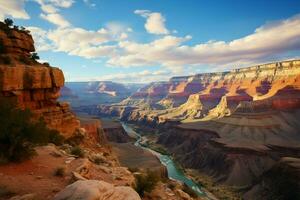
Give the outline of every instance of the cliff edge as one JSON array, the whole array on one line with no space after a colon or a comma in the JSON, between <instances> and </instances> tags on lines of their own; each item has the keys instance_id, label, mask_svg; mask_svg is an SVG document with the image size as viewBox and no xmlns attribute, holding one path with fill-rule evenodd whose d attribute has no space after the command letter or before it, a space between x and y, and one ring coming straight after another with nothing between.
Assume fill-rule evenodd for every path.
<instances>
[{"instance_id":1,"label":"cliff edge","mask_svg":"<svg viewBox=\"0 0 300 200\"><path fill-rule=\"evenodd\" d=\"M60 89L64 84L64 73L58 68L52 67L47 63L40 64L33 55L35 50L34 45L34 41L28 31L8 27L5 23L0 22L0 98L10 99L16 102L18 106L24 109L29 108L38 120L41 116L49 128L58 130L66 137L70 137L78 127L81 127L79 122L71 111L68 103L62 103L57 101L60 95Z\"/></svg>"}]
</instances>

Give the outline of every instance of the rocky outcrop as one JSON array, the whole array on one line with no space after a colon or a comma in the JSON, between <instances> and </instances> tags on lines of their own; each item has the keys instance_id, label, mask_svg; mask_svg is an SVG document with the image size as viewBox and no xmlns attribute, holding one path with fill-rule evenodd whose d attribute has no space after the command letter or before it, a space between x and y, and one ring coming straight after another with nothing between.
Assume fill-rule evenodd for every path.
<instances>
[{"instance_id":1,"label":"rocky outcrop","mask_svg":"<svg viewBox=\"0 0 300 200\"><path fill-rule=\"evenodd\" d=\"M292 157L284 157L278 161L272 168L264 173L258 180L256 185L252 187L250 191L249 191L244 195L244 199L256 199L260 200L269 199L276 199L280 198L285 199L300 199L300 159Z\"/></svg>"},{"instance_id":2,"label":"rocky outcrop","mask_svg":"<svg viewBox=\"0 0 300 200\"><path fill-rule=\"evenodd\" d=\"M100 93L107 94L111 96L129 96L136 91L136 87L133 87L127 86L123 84L110 81L96 81L94 82L90 82L87 87L86 89L88 93Z\"/></svg>"},{"instance_id":3,"label":"rocky outcrop","mask_svg":"<svg viewBox=\"0 0 300 200\"><path fill-rule=\"evenodd\" d=\"M60 95L60 89L64 84L64 77L63 72L59 69L54 67L50 67L49 64L41 64L30 57L32 52L35 50L33 41L31 36L25 31L10 28L0 22L0 43L1 47L0 58L0 97L16 102L18 106L24 109L29 108L32 112L35 119L43 118L49 128L56 129L62 133L67 137L71 136L76 129L79 128L79 122L70 110L68 103L61 103L57 101Z\"/></svg>"},{"instance_id":4,"label":"rocky outcrop","mask_svg":"<svg viewBox=\"0 0 300 200\"><path fill-rule=\"evenodd\" d=\"M108 120L102 120L102 131L106 139L111 142L122 143L126 143L130 141L130 138L120 123L121 122L116 122Z\"/></svg>"},{"instance_id":5,"label":"rocky outcrop","mask_svg":"<svg viewBox=\"0 0 300 200\"><path fill-rule=\"evenodd\" d=\"M208 120L213 118L217 118L228 115L238 106L240 102L265 101L270 101L274 109L285 109L299 107L300 79L300 60L291 60L254 66L246 68L232 70L227 72L200 74L189 76L172 78L167 82L160 82L152 83L142 88L137 92L128 98L117 104L111 106L99 107L100 113L103 113L121 117L123 119L131 119L140 116L144 118L153 118L158 119L158 123L164 123L167 121L197 121L200 119ZM125 116L121 114L120 108L130 110ZM141 117L138 121L144 121Z\"/></svg>"},{"instance_id":6,"label":"rocky outcrop","mask_svg":"<svg viewBox=\"0 0 300 200\"><path fill-rule=\"evenodd\" d=\"M111 184L101 181L91 180L88 180L84 181L78 181L68 186L54 197L54 200L75 200L73 199L82 200L93 200L97 199L118 200L140 200L139 196L132 188L123 186L119 186L115 187Z\"/></svg>"},{"instance_id":7,"label":"rocky outcrop","mask_svg":"<svg viewBox=\"0 0 300 200\"><path fill-rule=\"evenodd\" d=\"M256 190L255 186L262 176L270 170L284 157L300 157L300 136L299 132L300 126L299 120L300 114L300 109L295 109L294 102L278 109L274 109L274 101L262 100L251 102L242 102L237 107L230 115L205 121L187 122L174 127L162 130L157 143L163 144L184 167L198 169L213 177L216 182L242 188L246 191L252 188L251 195ZM291 104L294 109L288 109ZM252 200L255 195L248 198ZM273 190L268 192L274 192Z\"/></svg>"}]
</instances>

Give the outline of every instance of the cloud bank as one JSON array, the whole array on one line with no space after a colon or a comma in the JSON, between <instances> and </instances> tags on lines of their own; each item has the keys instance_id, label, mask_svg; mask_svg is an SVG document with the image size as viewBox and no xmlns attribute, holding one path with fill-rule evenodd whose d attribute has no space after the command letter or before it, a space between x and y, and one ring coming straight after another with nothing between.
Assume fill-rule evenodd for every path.
<instances>
[{"instance_id":1,"label":"cloud bank","mask_svg":"<svg viewBox=\"0 0 300 200\"><path fill-rule=\"evenodd\" d=\"M184 68L199 68L203 66L232 66L228 68L234 68L236 63L255 63L278 57L286 53L300 50L300 14L283 20L265 24L257 28L249 35L229 41L214 40L192 45L188 45L187 41L192 41L192 37L189 35L178 36L178 31L169 31L166 26L166 19L161 13L148 10L135 10L134 14L141 16L145 19L144 26L148 34L154 34L156 39L149 42L138 42L130 37L134 31L129 27L117 22L110 22L96 30L89 30L74 26L60 14L60 10L69 8L76 2L73 0L33 0L40 5L42 12L39 16L43 19L54 25L55 28L44 30L38 27L28 27L31 31L35 40L38 51L57 51L89 59L103 59L107 66L123 67L127 68L132 67L159 66L163 69L157 72L151 72L143 69L139 72L126 74L116 74L103 77L103 79L126 79L122 77L126 77L138 76L143 80L150 80L150 77L159 77L177 74ZM24 8L24 0L11 0L9 1L0 1L0 18L11 16L15 18L30 19ZM89 5L91 1L82 0Z\"/></svg>"}]
</instances>

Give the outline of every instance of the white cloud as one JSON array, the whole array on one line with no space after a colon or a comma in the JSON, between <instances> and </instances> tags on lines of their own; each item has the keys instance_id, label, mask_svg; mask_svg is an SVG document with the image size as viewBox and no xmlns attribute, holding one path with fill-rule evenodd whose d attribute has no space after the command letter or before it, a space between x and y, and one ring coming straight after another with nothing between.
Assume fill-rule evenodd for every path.
<instances>
[{"instance_id":1,"label":"white cloud","mask_svg":"<svg viewBox=\"0 0 300 200\"><path fill-rule=\"evenodd\" d=\"M205 43L200 43L189 46L186 42L193 39L189 35L182 37L171 35L165 35L161 36L157 39L147 43L140 43L129 39L132 29L127 27L120 23L116 22L107 23L104 27L97 30L89 30L73 27L68 24L57 24L60 26L54 30L44 31L38 28L32 31L37 44L38 50L47 50L51 48L54 51L66 52L70 55L75 55L90 59L98 59L103 57L107 58L106 64L111 66L128 67L163 66L165 70L171 71L173 73L182 73L184 68L192 67L213 66L219 66L218 70L229 65L233 68L246 64L250 64L267 61L271 58L275 59L289 52L296 50L300 50L300 14L288 19L276 22L259 27L251 34L228 42L212 40ZM149 11L138 10L134 12L145 16L149 16ZM52 22L57 23L58 19ZM47 16L52 14L48 12Z\"/></svg>"},{"instance_id":2,"label":"white cloud","mask_svg":"<svg viewBox=\"0 0 300 200\"><path fill-rule=\"evenodd\" d=\"M108 62L108 64L112 65L128 67L133 66L143 66L158 65L163 64L160 62L167 59L171 55L167 55L173 51L173 49L178 48L180 44L191 39L191 36L181 37L177 37L168 35L162 38L149 43L142 44L134 42L128 41L121 41L118 46L125 52L121 55L117 56L111 58Z\"/></svg>"},{"instance_id":3,"label":"white cloud","mask_svg":"<svg viewBox=\"0 0 300 200\"><path fill-rule=\"evenodd\" d=\"M60 27L67 27L71 25L65 18L64 20L64 17L57 13L54 13L44 14L43 13L39 16L44 19L50 22L51 23L56 25Z\"/></svg>"},{"instance_id":4,"label":"white cloud","mask_svg":"<svg viewBox=\"0 0 300 200\"><path fill-rule=\"evenodd\" d=\"M59 13L59 8L67 8L71 7L74 2L74 0L34 0L41 6L41 10L44 12L40 14L40 17L46 20L51 23L60 27L67 27L72 25L60 14Z\"/></svg>"},{"instance_id":5,"label":"white cloud","mask_svg":"<svg viewBox=\"0 0 300 200\"><path fill-rule=\"evenodd\" d=\"M74 1L75 0L34 0L41 5L51 5L56 7L67 8L71 7L73 5Z\"/></svg>"},{"instance_id":6,"label":"white cloud","mask_svg":"<svg viewBox=\"0 0 300 200\"><path fill-rule=\"evenodd\" d=\"M116 81L126 83L134 82L135 83L146 83L150 82L168 80L172 74L168 71L163 70L151 71L147 70L143 70L143 71L136 72L118 73L111 74L99 76L100 77L94 77L90 78L80 77L75 78L73 77L72 81Z\"/></svg>"},{"instance_id":7,"label":"white cloud","mask_svg":"<svg viewBox=\"0 0 300 200\"><path fill-rule=\"evenodd\" d=\"M55 13L59 10L57 8L52 5L48 4L41 4L41 8L43 12L48 13Z\"/></svg>"},{"instance_id":8,"label":"white cloud","mask_svg":"<svg viewBox=\"0 0 300 200\"><path fill-rule=\"evenodd\" d=\"M37 51L43 51L52 50L53 48L50 41L49 41L46 36L48 32L38 27L27 27L28 31L29 29L34 39L35 43L35 47Z\"/></svg>"},{"instance_id":9,"label":"white cloud","mask_svg":"<svg viewBox=\"0 0 300 200\"><path fill-rule=\"evenodd\" d=\"M134 13L146 18L145 28L147 31L148 32L152 34L168 34L169 32L167 28L165 26L165 18L163 17L161 13L156 12L152 12L148 10L135 10Z\"/></svg>"},{"instance_id":10,"label":"white cloud","mask_svg":"<svg viewBox=\"0 0 300 200\"><path fill-rule=\"evenodd\" d=\"M113 46L106 46L103 44L114 40L114 35L107 30L103 28L96 31L91 31L80 28L66 28L64 29L58 29L49 31L48 35L48 39L52 42L54 46L56 51L61 51L69 53L71 55L76 55L81 56L87 58L91 58L100 57L112 53ZM66 35L69 37L62 37L62 35Z\"/></svg>"},{"instance_id":11,"label":"white cloud","mask_svg":"<svg viewBox=\"0 0 300 200\"><path fill-rule=\"evenodd\" d=\"M127 34L120 31L116 32L110 29L102 28L96 31L88 30L80 28L72 27L59 28L47 31L41 29L37 27L29 27L33 35L33 37L36 42L37 49L41 51L46 50L52 49L52 51L56 51L65 52L70 55L74 55L83 57L88 59L112 56L116 56L118 49L117 42L127 38ZM69 36L67 37L61 37L63 36Z\"/></svg>"},{"instance_id":12,"label":"white cloud","mask_svg":"<svg viewBox=\"0 0 300 200\"><path fill-rule=\"evenodd\" d=\"M96 7L96 4L91 2L90 0L83 0L84 3L90 7Z\"/></svg>"},{"instance_id":13,"label":"white cloud","mask_svg":"<svg viewBox=\"0 0 300 200\"><path fill-rule=\"evenodd\" d=\"M192 38L189 36L183 37L167 36L153 41L149 43L139 43L128 41L120 42L119 46L124 51L123 54L111 58L108 63L112 65L128 67L131 66L156 65L173 66L196 65L210 64L215 65L222 65L236 63L246 63L253 62L283 53L295 50L300 50L300 15L260 27L253 33L249 35L229 42L219 41L209 41L206 43L202 43L191 46L185 45L184 42ZM141 11L137 13L142 13Z\"/></svg>"},{"instance_id":14,"label":"white cloud","mask_svg":"<svg viewBox=\"0 0 300 200\"><path fill-rule=\"evenodd\" d=\"M24 0L0 0L0 20L2 20L7 17L10 17L22 19L28 19L30 18L26 11L25 12L24 5Z\"/></svg>"}]
</instances>

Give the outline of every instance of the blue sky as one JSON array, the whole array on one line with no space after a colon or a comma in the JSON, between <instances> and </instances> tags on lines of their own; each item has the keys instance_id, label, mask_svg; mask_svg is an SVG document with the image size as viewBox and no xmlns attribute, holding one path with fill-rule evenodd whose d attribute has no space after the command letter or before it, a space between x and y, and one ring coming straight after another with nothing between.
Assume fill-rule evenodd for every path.
<instances>
[{"instance_id":1,"label":"blue sky","mask_svg":"<svg viewBox=\"0 0 300 200\"><path fill-rule=\"evenodd\" d=\"M0 0L0 18L10 17L14 19L15 24L24 26L31 30L36 43L36 49L42 61L48 62L53 66L58 66L63 70L67 81L110 80L124 82L146 82L162 80L166 80L172 76L187 75L204 72L227 70L261 63L286 59L299 58L300 46L300 0L221 0L215 1L193 0L9 0Z\"/></svg>"}]
</instances>

